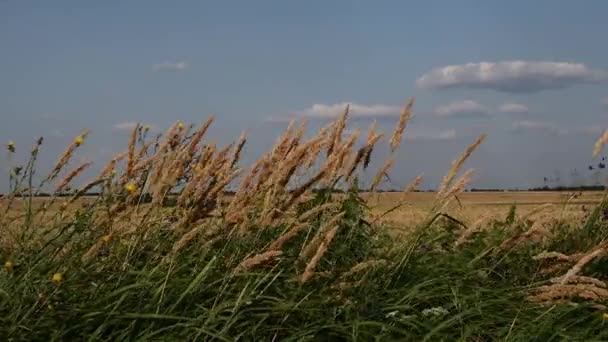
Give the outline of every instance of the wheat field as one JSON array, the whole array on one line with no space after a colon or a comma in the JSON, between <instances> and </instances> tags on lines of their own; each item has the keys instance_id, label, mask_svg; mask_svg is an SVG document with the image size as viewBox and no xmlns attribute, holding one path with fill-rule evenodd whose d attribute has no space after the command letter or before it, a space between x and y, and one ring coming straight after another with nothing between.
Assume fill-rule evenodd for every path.
<instances>
[{"instance_id":1,"label":"wheat field","mask_svg":"<svg viewBox=\"0 0 608 342\"><path fill-rule=\"evenodd\" d=\"M573 199L574 192L524 191L518 192L507 191L503 192L465 192L458 195L460 203L453 203L445 212L467 224L472 224L481 218L494 219L500 219L506 217L512 205L516 206L519 213L525 215L530 212L543 208L535 217L541 220L558 217L579 222L603 199L603 192L593 191L577 193ZM382 221L392 226L399 227L412 227L424 219L436 196L435 192L412 192L408 193L392 192L384 192L375 194L362 194L372 210L372 216L382 216ZM387 214L383 214L399 205L401 206Z\"/></svg>"}]
</instances>

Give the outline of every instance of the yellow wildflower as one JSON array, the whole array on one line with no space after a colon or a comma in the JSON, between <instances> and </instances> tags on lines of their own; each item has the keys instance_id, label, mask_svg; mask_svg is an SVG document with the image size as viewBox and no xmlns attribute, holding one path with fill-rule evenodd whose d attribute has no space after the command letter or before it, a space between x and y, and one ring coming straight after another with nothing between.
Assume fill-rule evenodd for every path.
<instances>
[{"instance_id":1,"label":"yellow wildflower","mask_svg":"<svg viewBox=\"0 0 608 342\"><path fill-rule=\"evenodd\" d=\"M136 188L135 184L131 183L127 183L125 186L125 190L129 193L131 194L135 193L136 189Z\"/></svg>"},{"instance_id":2,"label":"yellow wildflower","mask_svg":"<svg viewBox=\"0 0 608 342\"><path fill-rule=\"evenodd\" d=\"M113 169L111 171L111 175L113 176L117 174L115 173L117 173L115 169Z\"/></svg>"},{"instance_id":3,"label":"yellow wildflower","mask_svg":"<svg viewBox=\"0 0 608 342\"><path fill-rule=\"evenodd\" d=\"M54 275L53 273L52 279L51 279L53 283L57 284L61 284L59 283L63 282L64 278L62 273L55 273Z\"/></svg>"},{"instance_id":4,"label":"yellow wildflower","mask_svg":"<svg viewBox=\"0 0 608 342\"><path fill-rule=\"evenodd\" d=\"M75 138L75 142L77 145L81 145L84 141L84 139L82 135L80 135Z\"/></svg>"},{"instance_id":5,"label":"yellow wildflower","mask_svg":"<svg viewBox=\"0 0 608 342\"><path fill-rule=\"evenodd\" d=\"M603 313L602 317L604 318L602 319L608 319L608 313Z\"/></svg>"},{"instance_id":6,"label":"yellow wildflower","mask_svg":"<svg viewBox=\"0 0 608 342\"><path fill-rule=\"evenodd\" d=\"M13 141L12 140L8 142L7 146L7 150L14 153L15 151L15 145Z\"/></svg>"},{"instance_id":7,"label":"yellow wildflower","mask_svg":"<svg viewBox=\"0 0 608 342\"><path fill-rule=\"evenodd\" d=\"M102 240L102 242L106 243L110 242L111 238L111 236L110 235L107 235L103 236L101 240Z\"/></svg>"},{"instance_id":8,"label":"yellow wildflower","mask_svg":"<svg viewBox=\"0 0 608 342\"><path fill-rule=\"evenodd\" d=\"M180 121L178 124L178 129L180 129L180 130L184 128L184 124Z\"/></svg>"},{"instance_id":9,"label":"yellow wildflower","mask_svg":"<svg viewBox=\"0 0 608 342\"><path fill-rule=\"evenodd\" d=\"M144 129L145 131L149 131L150 129L150 125L145 125Z\"/></svg>"},{"instance_id":10,"label":"yellow wildflower","mask_svg":"<svg viewBox=\"0 0 608 342\"><path fill-rule=\"evenodd\" d=\"M13 270L14 266L12 262L10 261L6 261L4 265L4 269L9 272L11 272Z\"/></svg>"}]
</instances>

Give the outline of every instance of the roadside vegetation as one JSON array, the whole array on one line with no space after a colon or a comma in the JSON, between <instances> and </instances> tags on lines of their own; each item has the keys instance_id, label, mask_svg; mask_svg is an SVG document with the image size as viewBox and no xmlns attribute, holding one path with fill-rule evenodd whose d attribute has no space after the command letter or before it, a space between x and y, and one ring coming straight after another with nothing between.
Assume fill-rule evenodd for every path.
<instances>
[{"instance_id":1,"label":"roadside vegetation","mask_svg":"<svg viewBox=\"0 0 608 342\"><path fill-rule=\"evenodd\" d=\"M169 341L454 341L508 341L608 340L608 260L608 202L605 197L580 223L557 217L551 220L534 220L533 213L520 214L514 206L505 217L466 225L445 211L468 185L474 170L463 170L465 162L486 137L482 134L454 161L437 190L435 201L425 218L395 238L391 227L380 223L360 194L361 187L375 192L390 171L411 115L412 99L408 102L391 133L378 132L374 123L367 132L345 133L349 110L311 137L306 137L306 125L293 122L277 140L273 148L251 165L238 164L247 139L245 135L226 147L206 143L213 116L196 127L177 122L164 135L150 136L148 126L134 127L125 151L106 163L95 178L81 186L71 184L90 164L73 165L74 156L89 134L85 131L61 154L49 175L36 174L40 138L31 150L10 143L6 146L11 162L24 151L30 158L24 165L11 165L10 190L0 201L0 338L4 341L158 340ZM362 184L360 178L383 139L392 153L368 184ZM416 191L423 180L419 175L402 192ZM596 155L608 140L608 132L597 141ZM234 183L237 187L230 196L224 195ZM51 194L42 201L37 197L41 193ZM96 193L84 201L83 194Z\"/></svg>"}]
</instances>

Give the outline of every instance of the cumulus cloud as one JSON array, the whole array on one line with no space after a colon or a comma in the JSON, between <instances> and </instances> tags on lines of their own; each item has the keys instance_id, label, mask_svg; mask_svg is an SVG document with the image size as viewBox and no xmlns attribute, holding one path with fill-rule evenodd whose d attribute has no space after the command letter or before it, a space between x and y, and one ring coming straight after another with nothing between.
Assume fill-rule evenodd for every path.
<instances>
[{"instance_id":1,"label":"cumulus cloud","mask_svg":"<svg viewBox=\"0 0 608 342\"><path fill-rule=\"evenodd\" d=\"M524 114L528 113L529 109L526 105L517 103L505 103L499 107L498 110L503 113Z\"/></svg>"},{"instance_id":2,"label":"cumulus cloud","mask_svg":"<svg viewBox=\"0 0 608 342\"><path fill-rule=\"evenodd\" d=\"M184 62L165 62L163 63L157 64L153 66L153 71L157 72L160 71L171 71L175 72L178 71L182 71L188 68L188 65Z\"/></svg>"},{"instance_id":3,"label":"cumulus cloud","mask_svg":"<svg viewBox=\"0 0 608 342\"><path fill-rule=\"evenodd\" d=\"M487 116L489 111L486 107L473 100L464 100L452 102L446 105L440 106L435 109L435 113L440 116L445 117L450 117L454 116L463 117L476 117Z\"/></svg>"},{"instance_id":4,"label":"cumulus cloud","mask_svg":"<svg viewBox=\"0 0 608 342\"><path fill-rule=\"evenodd\" d=\"M123 122L114 125L114 129L119 130L130 130L134 129L137 124L136 122Z\"/></svg>"},{"instance_id":5,"label":"cumulus cloud","mask_svg":"<svg viewBox=\"0 0 608 342\"><path fill-rule=\"evenodd\" d=\"M575 133L578 133L590 135L601 135L604 131L605 129L598 125L599 126L586 126L578 127L572 130L574 134Z\"/></svg>"},{"instance_id":6,"label":"cumulus cloud","mask_svg":"<svg viewBox=\"0 0 608 342\"><path fill-rule=\"evenodd\" d=\"M516 121L512 123L512 129L516 131L534 130L537 131L546 131L561 134L567 134L568 130L561 128L552 122L544 121L540 121L522 120L520 121Z\"/></svg>"},{"instance_id":7,"label":"cumulus cloud","mask_svg":"<svg viewBox=\"0 0 608 342\"><path fill-rule=\"evenodd\" d=\"M516 121L512 123L512 129L519 132L527 130L530 131L545 131L563 135L600 135L605 130L598 125L589 125L575 126L569 125L567 128L561 127L552 122L544 121L538 121L522 120L520 121Z\"/></svg>"},{"instance_id":8,"label":"cumulus cloud","mask_svg":"<svg viewBox=\"0 0 608 342\"><path fill-rule=\"evenodd\" d=\"M268 121L278 122L287 121L300 118L321 119L333 119L342 115L347 105L350 105L349 110L349 115L353 118L371 118L397 116L401 113L401 107L382 104L378 104L366 105L349 102L343 102L329 105L325 104L314 104L310 107L285 116L275 116L267 117Z\"/></svg>"},{"instance_id":9,"label":"cumulus cloud","mask_svg":"<svg viewBox=\"0 0 608 342\"><path fill-rule=\"evenodd\" d=\"M455 129L446 129L448 130L435 131L431 131L411 130L404 135L406 140L449 140L453 139L457 137Z\"/></svg>"},{"instance_id":10,"label":"cumulus cloud","mask_svg":"<svg viewBox=\"0 0 608 342\"><path fill-rule=\"evenodd\" d=\"M567 88L578 84L595 83L608 81L608 71L592 69L582 63L542 61L533 61L515 60L513 61L471 63L456 65L452 65L436 68L424 74L416 80L417 87L427 89L466 88L473 88L490 89L501 92L514 93L531 93L546 90Z\"/></svg>"}]
</instances>

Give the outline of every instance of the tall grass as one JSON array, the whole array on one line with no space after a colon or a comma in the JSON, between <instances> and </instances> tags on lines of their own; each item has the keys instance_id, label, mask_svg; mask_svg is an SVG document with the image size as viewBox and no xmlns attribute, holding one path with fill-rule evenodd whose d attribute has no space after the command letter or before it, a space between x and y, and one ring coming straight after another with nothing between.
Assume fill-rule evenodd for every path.
<instances>
[{"instance_id":1,"label":"tall grass","mask_svg":"<svg viewBox=\"0 0 608 342\"><path fill-rule=\"evenodd\" d=\"M603 314L608 296L605 259L608 229L603 213L608 204L605 199L581 225L567 225L564 221L534 222L512 210L507 217L468 228L442 211L468 183L472 169L457 177L466 160L483 141L483 134L451 165L427 219L412 228L404 239L395 240L389 228L369 219L368 207L360 195L360 172L368 167L371 156L382 136L373 125L363 146L356 146L359 131L343 136L348 120L348 107L342 116L305 140L305 125L290 124L271 150L245 170L238 163L247 138L244 134L234 143L222 147L207 143L205 137L213 121L213 116L196 128L177 121L163 136L149 138L148 129L138 125L131 133L126 150L109 161L98 175L77 189L66 192L72 182L89 164L73 167L71 161L88 134L86 130L64 151L51 173L36 184L34 173L38 147L33 149L26 167L13 166L10 176L10 192L2 200L0 259L5 266L0 275L0 337L4 340L212 340L225 341L334 340L489 341L500 339L516 341L599 340L608 338ZM412 109L412 100L404 108L389 142L391 155L368 188L375 189L389 172ZM50 183L55 192L44 202L36 198ZM239 189L231 196L224 193L235 181ZM405 190L410 192L422 181L419 175ZM6 148L11 155L19 152L19 147L11 144ZM338 195L332 190L338 186L347 191ZM99 194L93 197L82 197L92 190Z\"/></svg>"}]
</instances>

